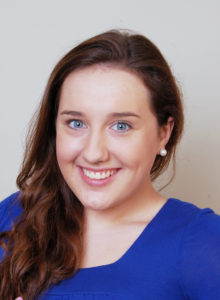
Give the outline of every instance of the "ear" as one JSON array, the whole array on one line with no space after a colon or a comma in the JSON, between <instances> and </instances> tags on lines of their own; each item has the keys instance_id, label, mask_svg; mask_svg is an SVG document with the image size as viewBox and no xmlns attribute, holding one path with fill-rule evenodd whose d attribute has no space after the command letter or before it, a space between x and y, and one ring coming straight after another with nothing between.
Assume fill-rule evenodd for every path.
<instances>
[{"instance_id":1,"label":"ear","mask_svg":"<svg viewBox=\"0 0 220 300\"><path fill-rule=\"evenodd\" d=\"M162 148L163 149L164 149L169 140L172 133L172 132L174 125L174 121L173 117L169 117L166 124L160 127L159 131L160 139L160 147L158 151L158 154Z\"/></svg>"}]
</instances>

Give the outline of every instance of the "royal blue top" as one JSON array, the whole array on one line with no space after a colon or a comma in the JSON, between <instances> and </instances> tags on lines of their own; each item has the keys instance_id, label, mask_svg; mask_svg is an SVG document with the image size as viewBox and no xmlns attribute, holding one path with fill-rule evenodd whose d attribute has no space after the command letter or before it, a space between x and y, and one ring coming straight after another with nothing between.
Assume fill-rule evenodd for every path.
<instances>
[{"instance_id":1,"label":"royal blue top","mask_svg":"<svg viewBox=\"0 0 220 300\"><path fill-rule=\"evenodd\" d=\"M120 259L113 263L95 267L81 269L71 278L64 280L58 285L53 286L43 294L42 300L139 300L179 300L184 299L191 300L220 300L220 216L216 214L209 208L201 209L190 203L170 197L157 214L142 232L132 245ZM22 210L16 200L18 193L12 195L0 203L0 232L10 229L14 218L20 214ZM0 247L0 260L4 252Z\"/></svg>"}]
</instances>

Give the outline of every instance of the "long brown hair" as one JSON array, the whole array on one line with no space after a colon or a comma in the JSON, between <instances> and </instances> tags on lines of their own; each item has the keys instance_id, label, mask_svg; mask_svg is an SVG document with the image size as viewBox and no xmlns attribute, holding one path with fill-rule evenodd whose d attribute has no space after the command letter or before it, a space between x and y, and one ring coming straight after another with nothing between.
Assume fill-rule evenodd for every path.
<instances>
[{"instance_id":1,"label":"long brown hair","mask_svg":"<svg viewBox=\"0 0 220 300\"><path fill-rule=\"evenodd\" d=\"M180 94L174 78L167 63L156 46L144 36L123 31L112 30L93 37L75 47L60 60L53 70L48 82L40 107L29 135L21 171L17 179L17 184L20 190L19 202L23 209L21 216L17 219L11 231L5 232L0 235L1 245L5 250L5 255L0 265L0 294L2 299L11 300L18 296L30 300L39 295L52 284L58 283L62 280L74 275L80 266L82 251L83 219L83 209L82 205L65 182L58 166L55 149L56 133L55 124L58 110L60 90L65 79L74 70L97 64L106 64L115 65L136 73L143 81L151 93L151 105L160 126L167 123L168 118L172 116L174 120L174 128L170 139L166 147L168 154L165 158L157 155L151 171L152 181L166 168L175 152L176 146L180 138L183 127L183 114Z\"/></svg>"}]
</instances>

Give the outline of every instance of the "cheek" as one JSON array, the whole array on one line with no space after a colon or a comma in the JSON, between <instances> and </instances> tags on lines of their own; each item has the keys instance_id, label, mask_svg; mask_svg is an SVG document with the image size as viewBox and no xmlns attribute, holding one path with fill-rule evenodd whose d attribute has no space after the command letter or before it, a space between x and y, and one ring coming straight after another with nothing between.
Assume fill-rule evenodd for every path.
<instances>
[{"instance_id":1,"label":"cheek","mask_svg":"<svg viewBox=\"0 0 220 300\"><path fill-rule=\"evenodd\" d=\"M127 149L124 154L125 159L126 159L128 163L129 161L131 166L136 166L142 168L142 167L146 168L151 168L152 166L158 151L159 141L157 134L156 135L154 131L146 131L148 132L144 132L135 138L132 142L127 148Z\"/></svg>"},{"instance_id":2,"label":"cheek","mask_svg":"<svg viewBox=\"0 0 220 300\"><path fill-rule=\"evenodd\" d=\"M64 163L67 163L75 159L80 151L79 145L81 144L79 143L78 143L72 138L70 138L64 134L59 134L58 132L56 139L56 152L58 164L60 165Z\"/></svg>"}]
</instances>

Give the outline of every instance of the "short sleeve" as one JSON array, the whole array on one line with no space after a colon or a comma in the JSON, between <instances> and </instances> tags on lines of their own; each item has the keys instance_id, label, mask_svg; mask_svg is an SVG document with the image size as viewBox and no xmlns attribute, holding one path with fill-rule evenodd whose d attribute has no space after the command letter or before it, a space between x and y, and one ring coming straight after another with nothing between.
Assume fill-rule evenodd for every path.
<instances>
[{"instance_id":1,"label":"short sleeve","mask_svg":"<svg viewBox=\"0 0 220 300\"><path fill-rule=\"evenodd\" d=\"M202 209L193 221L188 226L183 237L181 247L181 269L183 289L187 299L196 300L209 300L220 299L220 216L216 214L210 209Z\"/></svg>"}]
</instances>

